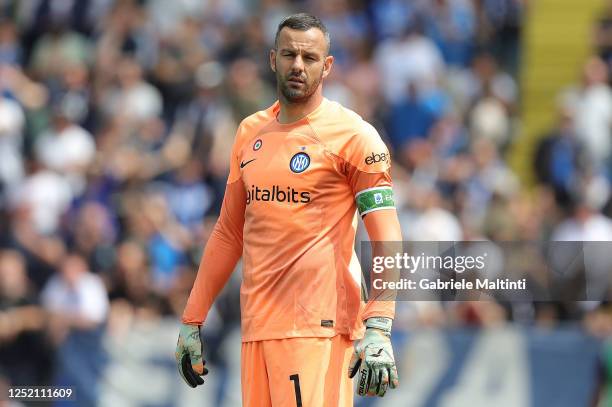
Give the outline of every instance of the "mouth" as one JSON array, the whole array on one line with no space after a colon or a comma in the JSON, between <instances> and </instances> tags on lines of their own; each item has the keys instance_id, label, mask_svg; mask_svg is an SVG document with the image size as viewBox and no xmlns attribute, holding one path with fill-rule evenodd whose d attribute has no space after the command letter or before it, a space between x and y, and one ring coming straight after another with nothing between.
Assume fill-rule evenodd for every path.
<instances>
[{"instance_id":1,"label":"mouth","mask_svg":"<svg viewBox=\"0 0 612 407\"><path fill-rule=\"evenodd\" d=\"M288 84L294 85L296 86L303 85L305 82L301 79L297 77L290 77L287 81Z\"/></svg>"}]
</instances>

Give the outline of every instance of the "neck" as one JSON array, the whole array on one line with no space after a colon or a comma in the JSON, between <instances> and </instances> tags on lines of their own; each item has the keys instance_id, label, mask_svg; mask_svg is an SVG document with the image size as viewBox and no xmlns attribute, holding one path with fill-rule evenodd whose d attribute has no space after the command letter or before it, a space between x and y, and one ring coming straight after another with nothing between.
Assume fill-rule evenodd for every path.
<instances>
[{"instance_id":1,"label":"neck","mask_svg":"<svg viewBox=\"0 0 612 407\"><path fill-rule=\"evenodd\" d=\"M321 88L320 86L306 101L295 102L295 103L288 101L279 93L280 110L277 118L279 123L283 124L287 124L295 122L305 117L312 112L319 106L323 99Z\"/></svg>"}]
</instances>

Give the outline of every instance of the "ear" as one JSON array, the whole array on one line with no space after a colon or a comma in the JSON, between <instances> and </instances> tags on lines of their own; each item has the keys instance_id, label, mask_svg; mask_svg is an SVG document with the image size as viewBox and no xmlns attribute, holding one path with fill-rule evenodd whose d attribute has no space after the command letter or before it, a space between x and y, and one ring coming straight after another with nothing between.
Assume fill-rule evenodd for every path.
<instances>
[{"instance_id":1,"label":"ear","mask_svg":"<svg viewBox=\"0 0 612 407\"><path fill-rule=\"evenodd\" d=\"M322 77L324 78L328 76L331 71L334 60L334 58L332 55L328 55L327 57L326 55L324 62L323 73Z\"/></svg>"},{"instance_id":2,"label":"ear","mask_svg":"<svg viewBox=\"0 0 612 407\"><path fill-rule=\"evenodd\" d=\"M269 54L270 62L271 71L276 72L276 51L275 49L271 49Z\"/></svg>"}]
</instances>

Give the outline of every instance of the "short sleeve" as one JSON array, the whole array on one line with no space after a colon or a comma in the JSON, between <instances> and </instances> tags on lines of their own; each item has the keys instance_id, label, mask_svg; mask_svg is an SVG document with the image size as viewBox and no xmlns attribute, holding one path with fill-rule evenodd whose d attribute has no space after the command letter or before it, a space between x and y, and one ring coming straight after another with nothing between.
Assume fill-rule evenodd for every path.
<instances>
[{"instance_id":1,"label":"short sleeve","mask_svg":"<svg viewBox=\"0 0 612 407\"><path fill-rule=\"evenodd\" d=\"M369 123L362 121L363 125L359 127L359 132L352 138L348 147L347 174L348 181L355 197L358 211L361 217L373 211L395 208L390 172L391 164L391 157L387 147L376 130Z\"/></svg>"}]
</instances>

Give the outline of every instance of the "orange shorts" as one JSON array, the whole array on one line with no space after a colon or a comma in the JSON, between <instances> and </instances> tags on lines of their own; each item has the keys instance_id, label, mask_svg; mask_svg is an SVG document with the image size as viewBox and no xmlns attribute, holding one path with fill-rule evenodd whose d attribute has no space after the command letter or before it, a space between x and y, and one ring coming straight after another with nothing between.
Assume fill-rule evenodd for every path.
<instances>
[{"instance_id":1,"label":"orange shorts","mask_svg":"<svg viewBox=\"0 0 612 407\"><path fill-rule=\"evenodd\" d=\"M294 338L246 342L242 343L241 378L243 407L346 407L353 406L353 390L352 379L348 379L348 366L353 350L353 342L347 337L340 334L332 338Z\"/></svg>"}]
</instances>

